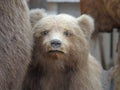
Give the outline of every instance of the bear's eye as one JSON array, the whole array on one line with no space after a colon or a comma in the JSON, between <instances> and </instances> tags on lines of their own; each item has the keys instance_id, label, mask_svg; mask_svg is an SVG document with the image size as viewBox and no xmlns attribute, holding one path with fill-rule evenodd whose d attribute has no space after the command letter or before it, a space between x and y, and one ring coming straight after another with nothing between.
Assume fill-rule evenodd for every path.
<instances>
[{"instance_id":1,"label":"bear's eye","mask_svg":"<svg viewBox=\"0 0 120 90\"><path fill-rule=\"evenodd\" d=\"M73 35L68 31L66 31L65 30L64 35L69 37L69 36Z\"/></svg>"},{"instance_id":2,"label":"bear's eye","mask_svg":"<svg viewBox=\"0 0 120 90\"><path fill-rule=\"evenodd\" d=\"M45 36L48 35L49 31L45 31L41 32L41 35Z\"/></svg>"}]
</instances>

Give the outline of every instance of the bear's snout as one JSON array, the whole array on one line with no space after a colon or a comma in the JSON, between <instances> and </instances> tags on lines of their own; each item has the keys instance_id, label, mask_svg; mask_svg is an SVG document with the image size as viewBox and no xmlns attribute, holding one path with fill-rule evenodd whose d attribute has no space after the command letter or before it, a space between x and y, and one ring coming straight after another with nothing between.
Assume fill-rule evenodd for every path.
<instances>
[{"instance_id":1,"label":"bear's snout","mask_svg":"<svg viewBox=\"0 0 120 90\"><path fill-rule=\"evenodd\" d=\"M60 40L56 39L52 40L51 39L50 43L53 48L60 48L62 43L61 42Z\"/></svg>"}]
</instances>

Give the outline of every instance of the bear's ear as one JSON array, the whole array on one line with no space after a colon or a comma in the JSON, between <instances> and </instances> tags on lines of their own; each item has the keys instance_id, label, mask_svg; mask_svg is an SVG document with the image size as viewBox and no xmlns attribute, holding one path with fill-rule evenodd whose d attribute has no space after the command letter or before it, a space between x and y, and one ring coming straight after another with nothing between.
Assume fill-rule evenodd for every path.
<instances>
[{"instance_id":1,"label":"bear's ear","mask_svg":"<svg viewBox=\"0 0 120 90\"><path fill-rule=\"evenodd\" d=\"M47 16L47 14L44 9L32 9L32 11L31 9L29 13L30 17L30 20L32 27L41 19L46 16Z\"/></svg>"},{"instance_id":2,"label":"bear's ear","mask_svg":"<svg viewBox=\"0 0 120 90\"><path fill-rule=\"evenodd\" d=\"M79 25L85 35L87 39L90 38L91 35L94 30L94 20L91 16L84 14L82 15L81 16L77 18Z\"/></svg>"}]
</instances>

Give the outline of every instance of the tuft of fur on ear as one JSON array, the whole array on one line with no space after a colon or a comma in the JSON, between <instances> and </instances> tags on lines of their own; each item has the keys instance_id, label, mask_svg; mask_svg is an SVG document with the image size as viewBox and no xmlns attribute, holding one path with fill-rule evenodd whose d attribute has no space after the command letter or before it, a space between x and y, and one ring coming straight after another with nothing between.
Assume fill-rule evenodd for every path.
<instances>
[{"instance_id":1,"label":"tuft of fur on ear","mask_svg":"<svg viewBox=\"0 0 120 90\"><path fill-rule=\"evenodd\" d=\"M82 15L81 16L77 18L79 25L85 35L87 39L91 37L91 35L94 30L94 20L91 16L84 14Z\"/></svg>"},{"instance_id":2,"label":"tuft of fur on ear","mask_svg":"<svg viewBox=\"0 0 120 90\"><path fill-rule=\"evenodd\" d=\"M31 9L29 13L30 17L30 21L33 28L35 24L41 19L46 16L47 16L47 12L46 14L45 9L32 9L32 11Z\"/></svg>"}]
</instances>

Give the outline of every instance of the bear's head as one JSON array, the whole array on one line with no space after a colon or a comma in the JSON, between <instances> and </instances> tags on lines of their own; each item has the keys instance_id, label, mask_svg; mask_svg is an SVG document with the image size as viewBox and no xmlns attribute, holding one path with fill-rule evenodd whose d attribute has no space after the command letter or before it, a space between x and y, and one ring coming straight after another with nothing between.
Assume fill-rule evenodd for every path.
<instances>
[{"instance_id":1,"label":"bear's head","mask_svg":"<svg viewBox=\"0 0 120 90\"><path fill-rule=\"evenodd\" d=\"M35 42L35 49L36 57L40 56L39 57L41 58L42 57L46 58L50 60L69 60L74 59L74 61L79 59L82 61L86 61L88 57L89 52L88 48L89 48L88 44L88 40L90 37L90 36L94 29L94 21L90 16L86 15L81 15L80 17L76 18L75 18L72 16L65 14L54 15L50 15L42 14L44 13L40 11L42 10L32 10L30 13L32 25L33 26ZM35 22L32 22L33 21Z\"/></svg>"}]
</instances>

